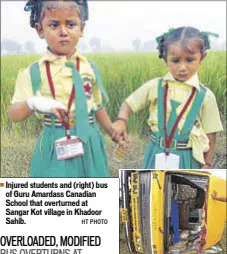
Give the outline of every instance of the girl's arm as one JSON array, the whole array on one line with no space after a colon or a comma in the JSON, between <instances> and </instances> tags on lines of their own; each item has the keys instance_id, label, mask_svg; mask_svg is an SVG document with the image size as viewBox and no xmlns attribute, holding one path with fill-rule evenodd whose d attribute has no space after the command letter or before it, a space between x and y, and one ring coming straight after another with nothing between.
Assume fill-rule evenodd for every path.
<instances>
[{"instance_id":1,"label":"girl's arm","mask_svg":"<svg viewBox=\"0 0 227 254\"><path fill-rule=\"evenodd\" d=\"M41 113L51 114L51 113L55 115L60 121L64 119L64 113L66 110L66 106L61 102L50 98L46 98L41 96L34 96L29 98L25 101L15 103L9 106L8 115L10 119L16 122L19 122L24 120L34 112L32 111L37 111Z\"/></svg>"},{"instance_id":2,"label":"girl's arm","mask_svg":"<svg viewBox=\"0 0 227 254\"><path fill-rule=\"evenodd\" d=\"M213 199L219 201L223 202L227 202L227 197L219 197L217 196L217 192L214 190L211 196L212 196Z\"/></svg>"},{"instance_id":3,"label":"girl's arm","mask_svg":"<svg viewBox=\"0 0 227 254\"><path fill-rule=\"evenodd\" d=\"M115 123L113 123L112 128L112 139L118 141L120 140L123 135L124 140L125 139L127 139L126 134L127 125L127 121L132 111L130 106L129 106L127 102L123 102L123 103L121 106L117 119Z\"/></svg>"},{"instance_id":4,"label":"girl's arm","mask_svg":"<svg viewBox=\"0 0 227 254\"><path fill-rule=\"evenodd\" d=\"M10 119L15 122L19 122L24 120L34 112L28 107L27 101L23 101L21 102L17 102L13 104L11 104L8 110L8 115L9 119Z\"/></svg>"},{"instance_id":5,"label":"girl's arm","mask_svg":"<svg viewBox=\"0 0 227 254\"><path fill-rule=\"evenodd\" d=\"M215 148L216 138L216 133L209 133L211 134L207 134L207 136L209 140L209 144L210 148L208 152L204 153L205 164L203 165L202 169L207 169L211 168L212 160Z\"/></svg>"},{"instance_id":6,"label":"girl's arm","mask_svg":"<svg viewBox=\"0 0 227 254\"><path fill-rule=\"evenodd\" d=\"M104 129L108 134L109 135L111 136L112 134L112 123L105 109L106 108L101 108L101 109L95 112L96 118L97 120Z\"/></svg>"}]
</instances>

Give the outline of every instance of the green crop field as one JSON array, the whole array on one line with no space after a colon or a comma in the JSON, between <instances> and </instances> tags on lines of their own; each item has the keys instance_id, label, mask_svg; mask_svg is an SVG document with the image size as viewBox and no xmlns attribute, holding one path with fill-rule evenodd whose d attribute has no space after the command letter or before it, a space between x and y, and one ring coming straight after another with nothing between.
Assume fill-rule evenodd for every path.
<instances>
[{"instance_id":1,"label":"green crop field","mask_svg":"<svg viewBox=\"0 0 227 254\"><path fill-rule=\"evenodd\" d=\"M39 59L39 55L30 56L28 55L21 55L19 56L2 56L1 59L1 155L1 167L0 176L5 177L27 177L29 172L29 167L35 143L41 129L41 125L34 115L22 123L14 123L8 119L7 113L10 102L13 95L17 76L19 69L24 68L33 62ZM107 106L107 110L112 120L116 118L120 105L127 96L138 87L148 80L157 77L163 76L167 70L163 62L159 60L156 53L140 53L134 54L130 53L124 54L90 54L86 57L96 62L99 67L102 74L103 82L110 97L110 101ZM208 86L215 94L224 124L225 126L226 108L226 52L209 52L208 56L199 70L199 75L201 82ZM134 144L133 149L129 151L127 160L121 164L114 164L110 158L115 145L106 136L106 143L109 160L109 168L112 176L118 176L118 168L140 168L143 154L145 148L146 140L145 136L147 131L146 122L148 112L145 110L131 116L129 123L129 133L132 133ZM216 147L216 158L217 164L221 161L226 161L226 137L224 131L218 139ZM120 253L129 253L123 236L121 236L121 249ZM226 229L222 241L222 245L226 250ZM226 168L226 163L219 168Z\"/></svg>"},{"instance_id":2,"label":"green crop field","mask_svg":"<svg viewBox=\"0 0 227 254\"><path fill-rule=\"evenodd\" d=\"M22 123L14 123L8 119L7 113L10 102L13 95L17 76L19 70L26 67L40 58L40 55L15 55L13 56L1 56L1 120L2 154L2 167L4 174L21 176L27 175L27 168L25 173L19 172L15 173L16 168L27 167L28 169L35 141L41 129L41 125L34 115ZM110 101L106 108L112 120L116 118L120 105L128 95L145 82L150 79L163 76L167 70L162 60L158 59L157 53L115 53L113 54L88 54L87 57L96 62L100 69L102 76L103 82L110 97ZM214 93L216 97L223 121L226 115L225 109L226 101L226 51L220 52L212 52L211 50L199 70L199 75L201 82L208 86ZM148 110L143 110L137 114L132 114L129 123L128 130L132 135L136 135L135 139L138 140L138 136L145 136L148 129L146 122L148 114ZM112 146L111 141L107 140L107 150L111 152ZM117 170L113 168L112 175L116 174ZM144 147L144 141L141 141L141 146L136 148ZM144 152L141 149L141 154Z\"/></svg>"},{"instance_id":3,"label":"green crop field","mask_svg":"<svg viewBox=\"0 0 227 254\"><path fill-rule=\"evenodd\" d=\"M107 111L112 119L115 119L120 106L124 99L132 92L146 81L153 78L163 76L167 70L163 62L158 58L156 53L142 53L138 54L127 53L123 54L91 54L87 55L88 58L96 62L99 67L102 74L103 82L110 97L110 102L107 107ZM1 73L2 71L1 80L1 121L2 131L7 130L7 132L12 130L17 131L24 129L30 133L37 131L37 125L39 130L39 125L34 119L30 120L24 124L17 124L16 126L7 118L7 112L14 90L15 83L19 69L27 67L28 65L37 60L41 56L18 55L20 56L2 56ZM199 74L201 82L208 86L214 93L215 93L220 110L224 116L226 92L226 52L209 52L208 56L205 60L204 64L199 68ZM129 125L129 130L135 133L139 130L140 134L144 133L146 126L146 118L143 113L147 114L147 112L141 112L131 117Z\"/></svg>"}]
</instances>

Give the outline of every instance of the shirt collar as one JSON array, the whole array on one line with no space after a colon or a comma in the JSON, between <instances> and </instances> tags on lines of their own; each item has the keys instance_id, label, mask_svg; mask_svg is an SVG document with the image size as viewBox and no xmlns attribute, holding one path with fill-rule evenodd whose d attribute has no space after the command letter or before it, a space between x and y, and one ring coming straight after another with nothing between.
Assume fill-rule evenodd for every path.
<instances>
[{"instance_id":1,"label":"shirt collar","mask_svg":"<svg viewBox=\"0 0 227 254\"><path fill-rule=\"evenodd\" d=\"M199 80L198 75L196 72L191 78L184 82L180 82L178 83L183 83L194 87L199 91L200 91L200 87L199 83L200 84ZM163 80L165 81L169 81L177 82L179 81L176 81L170 72L169 72L164 76ZM165 85L165 82L164 83Z\"/></svg>"},{"instance_id":2,"label":"shirt collar","mask_svg":"<svg viewBox=\"0 0 227 254\"><path fill-rule=\"evenodd\" d=\"M74 50L74 53L69 60L68 58L67 60L66 56L60 56L53 53L52 53L47 47L46 52L44 55L39 61L40 64L46 61L53 62L57 61L60 62L64 63L67 62L75 61L77 58L77 57L81 58L81 57L77 49Z\"/></svg>"}]
</instances>

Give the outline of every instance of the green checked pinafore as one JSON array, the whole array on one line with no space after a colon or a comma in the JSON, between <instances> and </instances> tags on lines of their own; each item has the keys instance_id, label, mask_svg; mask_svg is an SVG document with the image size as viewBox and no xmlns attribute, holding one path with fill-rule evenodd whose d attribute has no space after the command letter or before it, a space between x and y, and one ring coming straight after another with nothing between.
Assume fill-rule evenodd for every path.
<instances>
[{"instance_id":1,"label":"green checked pinafore","mask_svg":"<svg viewBox=\"0 0 227 254\"><path fill-rule=\"evenodd\" d=\"M155 139L155 142L151 140L147 145L144 157L143 164L143 168L148 169L154 169L155 163L155 156L156 154L165 152L165 148L159 146L158 143L161 138L165 138L164 125L164 116L163 112L164 112L163 108L164 102L164 87L162 84L163 79L160 79L158 86L158 124L159 132L152 132ZM206 93L206 89L200 84L200 92L197 91L195 95L194 101L192 102L192 106L187 116L183 126L180 132L178 134L178 127L174 134L173 139L183 143L188 143L190 133L201 108ZM180 162L179 169L197 169L201 168L201 163L195 160L192 155L192 149L181 149L167 148L170 153L178 155L180 158ZM171 104L172 108L167 125L167 131L168 135L177 118L176 109L179 104L176 100L171 100Z\"/></svg>"},{"instance_id":2,"label":"green checked pinafore","mask_svg":"<svg viewBox=\"0 0 227 254\"><path fill-rule=\"evenodd\" d=\"M109 177L109 174L107 164L107 158L105 150L104 139L103 135L98 126L95 119L95 113L91 112L89 117L87 111L87 103L80 75L76 70L74 64L70 63L66 63L67 67L72 68L73 78L73 82L75 90L75 99L74 101L76 110L75 117L76 123L80 122L80 128L78 128L78 124L70 128L71 135L77 136L83 141L84 155L82 156L64 160L57 160L55 141L63 137L65 137L66 133L64 126L56 126L55 121L56 120L54 115L49 116L52 122L49 126L45 125L43 130L36 144L30 168L30 177ZM39 67L38 63L35 63L31 66L30 71L34 93L40 89L41 79ZM100 90L103 94L107 102L108 101L108 97L102 83L100 74L98 68L94 63L89 61L96 76L97 84ZM93 123L88 123L88 118L93 118ZM78 103L84 104L80 108Z\"/></svg>"}]
</instances>

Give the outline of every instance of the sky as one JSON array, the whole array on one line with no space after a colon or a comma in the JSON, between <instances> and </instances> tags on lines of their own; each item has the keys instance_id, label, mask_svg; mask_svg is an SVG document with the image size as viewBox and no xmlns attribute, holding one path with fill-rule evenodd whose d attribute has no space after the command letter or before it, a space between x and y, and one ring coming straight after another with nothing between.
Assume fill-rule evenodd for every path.
<instances>
[{"instance_id":1,"label":"sky","mask_svg":"<svg viewBox=\"0 0 227 254\"><path fill-rule=\"evenodd\" d=\"M224 168L224 170L213 169L211 170L206 170L204 171L208 171L213 175L223 179L227 180L227 172ZM203 171L202 169L201 171Z\"/></svg>"},{"instance_id":2,"label":"sky","mask_svg":"<svg viewBox=\"0 0 227 254\"><path fill-rule=\"evenodd\" d=\"M220 44L226 41L226 1L88 1L89 9L89 19L86 24L84 36L81 40L88 44L89 40L93 37L99 37L104 45L108 45L118 50L125 49L132 49L132 40L138 38L142 41L154 40L158 36L165 32L170 28L184 26L193 26L202 31L214 32L219 34L219 39L214 39L216 44ZM5 38L14 40L22 44L29 40L34 41L37 52L44 52L46 45L44 40L40 40L35 30L30 27L29 22L30 13L25 12L23 9L26 1L1 1L1 39Z\"/></svg>"}]
</instances>

